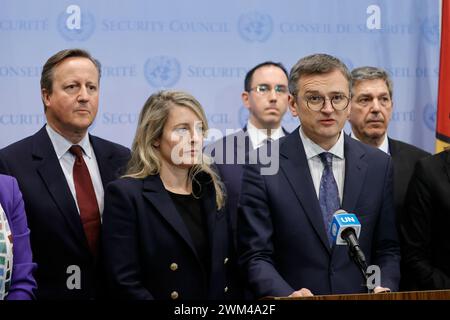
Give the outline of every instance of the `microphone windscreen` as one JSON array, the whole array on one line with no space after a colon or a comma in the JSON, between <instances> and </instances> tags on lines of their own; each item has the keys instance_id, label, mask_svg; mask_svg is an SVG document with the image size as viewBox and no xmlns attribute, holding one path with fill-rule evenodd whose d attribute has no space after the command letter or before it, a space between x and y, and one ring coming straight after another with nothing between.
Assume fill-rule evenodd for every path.
<instances>
[{"instance_id":1,"label":"microphone windscreen","mask_svg":"<svg viewBox=\"0 0 450 320\"><path fill-rule=\"evenodd\" d=\"M333 219L331 224L329 232L330 232L333 243L337 245L346 245L347 243L341 236L343 231L349 228L353 229L358 239L360 234L361 229L361 225L356 215L352 213L349 213L344 210L339 210L334 213Z\"/></svg>"}]
</instances>

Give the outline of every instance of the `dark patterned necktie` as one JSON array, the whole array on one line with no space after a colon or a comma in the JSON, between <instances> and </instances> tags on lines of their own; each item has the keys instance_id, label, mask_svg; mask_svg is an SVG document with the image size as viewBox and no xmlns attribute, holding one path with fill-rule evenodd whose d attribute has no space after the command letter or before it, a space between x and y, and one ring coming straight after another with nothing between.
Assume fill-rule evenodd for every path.
<instances>
[{"instance_id":1,"label":"dark patterned necktie","mask_svg":"<svg viewBox=\"0 0 450 320\"><path fill-rule=\"evenodd\" d=\"M77 145L73 145L69 150L76 158L73 168L73 176L75 187L77 201L80 213L80 217L90 250L94 257L97 256L99 236L101 223L99 209L92 181L86 164L83 158L83 152L81 147Z\"/></svg>"},{"instance_id":2,"label":"dark patterned necktie","mask_svg":"<svg viewBox=\"0 0 450 320\"><path fill-rule=\"evenodd\" d=\"M322 213L325 228L329 241L330 246L332 246L332 242L331 237L329 233L329 228L334 214L340 207L340 202L337 184L334 177L332 167L332 161L333 155L328 152L324 152L319 155L324 167L320 183L319 194L319 201Z\"/></svg>"}]
</instances>

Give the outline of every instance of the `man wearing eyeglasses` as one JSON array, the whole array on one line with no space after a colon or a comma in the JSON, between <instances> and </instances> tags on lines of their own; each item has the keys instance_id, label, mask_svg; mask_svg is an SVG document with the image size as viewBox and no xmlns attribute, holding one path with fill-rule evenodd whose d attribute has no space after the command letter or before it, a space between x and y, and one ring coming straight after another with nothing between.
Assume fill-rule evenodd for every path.
<instances>
[{"instance_id":1,"label":"man wearing eyeglasses","mask_svg":"<svg viewBox=\"0 0 450 320\"><path fill-rule=\"evenodd\" d=\"M241 96L244 106L249 110L249 118L245 127L234 134L229 135L205 148L205 152L210 152L214 158L218 169L227 190L228 206L230 214L231 224L235 234L237 206L239 198L244 164L250 162L249 155L268 142L277 140L289 133L281 125L282 119L288 108L288 75L284 66L280 63L267 61L257 65L247 72L244 82L244 91Z\"/></svg>"},{"instance_id":2,"label":"man wearing eyeglasses","mask_svg":"<svg viewBox=\"0 0 450 320\"><path fill-rule=\"evenodd\" d=\"M417 161L429 155L430 154L412 145L391 138L387 136L387 131L389 123L391 119L393 108L393 86L392 81L386 71L380 68L367 66L354 69L351 74L353 83L352 89L351 110L349 119L352 129L351 136L356 139L380 149L386 153L391 155L394 169L394 203L397 217L401 217L404 213L404 204L408 185L414 170L415 165ZM409 283L414 280L409 278L402 267L402 275L401 288L409 288L413 287Z\"/></svg>"},{"instance_id":3,"label":"man wearing eyeglasses","mask_svg":"<svg viewBox=\"0 0 450 320\"><path fill-rule=\"evenodd\" d=\"M251 69L247 74L244 83L244 91L241 96L244 106L249 110L249 118L247 124L243 131L247 131L250 138L252 149L258 149L267 139L276 140L288 133L288 132L281 127L281 121L288 108L288 75L286 70L282 64L268 61L260 64Z\"/></svg>"},{"instance_id":4,"label":"man wearing eyeglasses","mask_svg":"<svg viewBox=\"0 0 450 320\"><path fill-rule=\"evenodd\" d=\"M326 54L313 54L299 60L291 70L289 79L290 109L293 115L299 118L301 126L281 141L279 148L279 172L273 175L260 175L261 164L245 166L238 215L238 239L239 263L247 278L249 286L256 299L266 296L284 296L297 297L313 295L364 293L370 287L375 293L398 289L400 257L392 198L392 167L390 157L384 153L344 135L343 128L350 111L350 74L346 66L338 59ZM368 265L377 265L380 269L380 280L368 284L362 272L349 256L347 246L334 245L329 231L333 216L338 209L354 213L361 223L359 245L365 256Z\"/></svg>"}]
</instances>

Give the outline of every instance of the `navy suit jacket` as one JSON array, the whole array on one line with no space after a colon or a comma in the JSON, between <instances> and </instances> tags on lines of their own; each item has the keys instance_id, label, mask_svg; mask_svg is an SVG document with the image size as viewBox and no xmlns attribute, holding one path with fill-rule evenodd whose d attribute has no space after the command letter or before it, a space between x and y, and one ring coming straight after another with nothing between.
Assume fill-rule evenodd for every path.
<instances>
[{"instance_id":1,"label":"navy suit jacket","mask_svg":"<svg viewBox=\"0 0 450 320\"><path fill-rule=\"evenodd\" d=\"M392 158L393 164L394 177L393 181L394 185L394 204L397 217L402 215L406 194L407 188L417 162L419 160L430 155L429 153L412 145L408 144L404 142L389 138L389 151Z\"/></svg>"},{"instance_id":2,"label":"navy suit jacket","mask_svg":"<svg viewBox=\"0 0 450 320\"><path fill-rule=\"evenodd\" d=\"M241 131L227 136L206 147L205 152L209 154L214 158L216 166L227 191L227 206L230 216L231 224L234 234L236 234L237 216L237 210L241 189L244 164L249 164L249 154L253 149L252 143L249 137L246 126ZM226 149L227 143L232 144L232 156L229 158L232 159L232 163L226 162L227 154ZM282 129L285 135L289 135L289 132L283 128ZM222 149L222 154L217 151Z\"/></svg>"},{"instance_id":3,"label":"navy suit jacket","mask_svg":"<svg viewBox=\"0 0 450 320\"><path fill-rule=\"evenodd\" d=\"M245 167L238 217L238 238L239 262L247 277L251 290L257 298L268 296L286 296L301 288L308 288L315 294L343 294L367 292L364 278L354 262L349 257L347 246L329 246L320 207L298 129L280 141L280 168L276 175L260 175L260 165L249 165ZM388 287L392 290L398 290L400 257L395 222L395 215L392 197L392 167L390 157L381 151L344 136L345 175L342 208L357 215L362 227L359 242L369 265L376 264L381 268L381 286Z\"/></svg>"},{"instance_id":4,"label":"navy suit jacket","mask_svg":"<svg viewBox=\"0 0 450 320\"><path fill-rule=\"evenodd\" d=\"M412 290L437 290L450 289L450 243L448 236L448 230L450 222L450 149L420 160L417 163L407 191L404 214L400 218L401 235L403 240L402 245L405 269L409 277L407 289Z\"/></svg>"},{"instance_id":5,"label":"navy suit jacket","mask_svg":"<svg viewBox=\"0 0 450 320\"><path fill-rule=\"evenodd\" d=\"M31 233L30 238L34 261L39 265L35 276L38 286L36 294L38 299L90 299L95 297L98 278L96 271L97 265L89 250L77 207L45 127L35 134L0 150L0 172L14 176L18 180L23 196L29 226ZM118 177L120 168L125 166L129 158L129 150L122 146L90 135L90 140L97 159L103 186ZM81 289L69 290L66 283L69 276L66 269L72 265L79 266L81 273Z\"/></svg>"},{"instance_id":6,"label":"navy suit jacket","mask_svg":"<svg viewBox=\"0 0 450 320\"><path fill-rule=\"evenodd\" d=\"M153 299L163 300L178 299L186 300L199 299L227 299L236 293L232 278L236 271L237 263L232 244L231 233L225 209L216 210L214 187L205 173L202 178L200 173L197 177L202 184L203 196L201 197L203 210L206 215L207 228L210 250L210 268L209 276L198 256L192 239L188 230L170 196L165 189L159 175L152 175L142 179L126 178L120 179L108 185L105 196L103 244L106 268L110 286L110 292L115 298L144 300Z\"/></svg>"}]
</instances>

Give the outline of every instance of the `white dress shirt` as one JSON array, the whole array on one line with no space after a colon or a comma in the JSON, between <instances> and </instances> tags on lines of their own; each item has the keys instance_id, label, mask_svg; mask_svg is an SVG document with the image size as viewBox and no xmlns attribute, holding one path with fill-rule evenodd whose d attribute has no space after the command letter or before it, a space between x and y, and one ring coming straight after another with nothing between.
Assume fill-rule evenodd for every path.
<instances>
[{"instance_id":1,"label":"white dress shirt","mask_svg":"<svg viewBox=\"0 0 450 320\"><path fill-rule=\"evenodd\" d=\"M325 150L310 139L305 134L300 126L299 132L304 148L306 155L311 175L314 185L317 197L319 198L319 190L324 166L319 156L320 153L325 152L329 152L333 154L332 163L332 170L338 189L341 206L342 204L343 192L344 188L345 172L344 142L344 133L342 130L335 145L328 151Z\"/></svg>"},{"instance_id":2,"label":"white dress shirt","mask_svg":"<svg viewBox=\"0 0 450 320\"><path fill-rule=\"evenodd\" d=\"M390 155L389 148L389 141L386 134L385 135L382 143L379 147L378 145L378 149L379 149L384 152ZM350 134L351 137L356 140L360 141L357 137L352 131Z\"/></svg>"},{"instance_id":3,"label":"white dress shirt","mask_svg":"<svg viewBox=\"0 0 450 320\"><path fill-rule=\"evenodd\" d=\"M73 177L73 166L75 162L75 156L70 153L69 149L73 144L54 130L47 124L46 129L54 148L65 177L78 209L79 210L76 198L76 192ZM100 216L102 215L104 204L104 191L100 173L94 151L90 142L88 134L84 135L86 136L77 144L83 149L83 158L88 168L90 174L97 200L98 206L99 206Z\"/></svg>"},{"instance_id":4,"label":"white dress shirt","mask_svg":"<svg viewBox=\"0 0 450 320\"><path fill-rule=\"evenodd\" d=\"M260 147L264 144L264 141L268 139L267 133L267 129L259 129L254 126L249 120L247 123L247 131L249 135L250 140L252 144L253 149L255 150ZM272 129L270 139L275 140L277 140L285 135L283 130L281 126L276 129Z\"/></svg>"}]
</instances>

